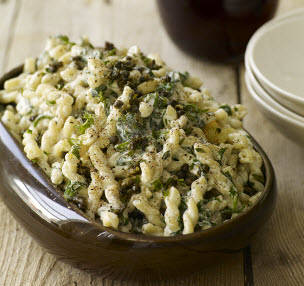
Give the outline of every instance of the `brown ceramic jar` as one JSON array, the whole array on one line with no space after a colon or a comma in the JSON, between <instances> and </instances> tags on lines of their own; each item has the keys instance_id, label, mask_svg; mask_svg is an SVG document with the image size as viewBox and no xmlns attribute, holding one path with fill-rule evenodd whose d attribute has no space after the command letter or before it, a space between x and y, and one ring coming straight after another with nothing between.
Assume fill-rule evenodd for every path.
<instances>
[{"instance_id":1,"label":"brown ceramic jar","mask_svg":"<svg viewBox=\"0 0 304 286\"><path fill-rule=\"evenodd\" d=\"M236 62L242 59L247 43L254 31L267 21L272 18L277 8L278 0L157 0L159 11L165 27L169 35L178 47L187 52L195 56L209 60L221 62Z\"/></svg>"}]
</instances>

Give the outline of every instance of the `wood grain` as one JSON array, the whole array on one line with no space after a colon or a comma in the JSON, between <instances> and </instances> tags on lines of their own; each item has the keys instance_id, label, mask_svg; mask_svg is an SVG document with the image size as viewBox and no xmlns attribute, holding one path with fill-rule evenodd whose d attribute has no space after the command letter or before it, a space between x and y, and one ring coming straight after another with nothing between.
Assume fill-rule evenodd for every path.
<instances>
[{"instance_id":1,"label":"wood grain","mask_svg":"<svg viewBox=\"0 0 304 286\"><path fill-rule=\"evenodd\" d=\"M155 5L155 1L123 0L109 2L98 0L93 1L77 0L70 1L66 0L20 0L19 12L14 20L15 26L10 35L11 39L10 48L6 55L7 59L5 69L10 69L23 61L25 57L37 55L42 49L47 36L54 34L68 34L71 38L76 39L83 35L87 35L96 44L103 44L105 39L126 47L137 44L147 53L159 52L165 61L173 68L182 71L186 70L204 79L205 85L211 90L213 95L221 101L232 103L237 99L235 70L231 67L202 63L186 55L177 49L168 38L160 22ZM0 285L59 285L91 285L114 286L140 285L135 283L120 282L107 280L102 277L96 277L67 265L59 261L36 244L15 221L0 201ZM148 283L144 285L178 286L187 285L195 286L200 285L231 285L235 286L243 285L243 260L242 253L232 254L230 260L209 268L184 280L174 281L165 281L161 283Z\"/></svg>"},{"instance_id":2,"label":"wood grain","mask_svg":"<svg viewBox=\"0 0 304 286\"><path fill-rule=\"evenodd\" d=\"M6 55L7 53L8 48L9 50L9 42L11 42L11 36L13 32L14 26L14 20L13 22L14 15L18 9L18 5L16 0L11 0L13 1L0 2L0 29L1 33L0 42L0 73L3 73L4 67L6 60L5 54Z\"/></svg>"}]
</instances>

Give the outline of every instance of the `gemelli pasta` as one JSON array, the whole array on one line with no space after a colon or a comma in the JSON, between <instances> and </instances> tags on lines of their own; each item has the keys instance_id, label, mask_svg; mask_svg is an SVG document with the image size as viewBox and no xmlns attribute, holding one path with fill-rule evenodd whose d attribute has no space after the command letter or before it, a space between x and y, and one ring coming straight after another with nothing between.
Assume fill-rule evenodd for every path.
<instances>
[{"instance_id":1,"label":"gemelli pasta","mask_svg":"<svg viewBox=\"0 0 304 286\"><path fill-rule=\"evenodd\" d=\"M242 120L247 112L242 105L221 105L214 100L200 80L185 73L173 71L156 55L144 55L137 46L126 49L118 49L108 41L103 48L96 48L84 37L79 44L71 42L67 36L60 35L48 39L45 49L39 57L25 59L23 71L18 77L7 80L0 92L0 101L5 107L1 117L2 121L14 136L23 144L25 154L34 164L38 164L51 180L63 193L65 199L76 205L91 219L101 222L104 226L125 232L162 236L171 236L191 233L209 228L231 219L245 211L257 200L264 188L263 162L260 156L254 149L249 136L242 128Z\"/></svg>"}]
</instances>

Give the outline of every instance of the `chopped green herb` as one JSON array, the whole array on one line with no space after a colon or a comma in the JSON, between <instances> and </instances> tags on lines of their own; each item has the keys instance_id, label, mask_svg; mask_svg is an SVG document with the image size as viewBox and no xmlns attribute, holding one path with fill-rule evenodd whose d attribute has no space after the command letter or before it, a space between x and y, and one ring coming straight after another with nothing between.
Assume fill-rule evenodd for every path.
<instances>
[{"instance_id":1,"label":"chopped green herb","mask_svg":"<svg viewBox=\"0 0 304 286\"><path fill-rule=\"evenodd\" d=\"M204 153L204 150L201 148L196 148L195 151L197 152Z\"/></svg>"},{"instance_id":2,"label":"chopped green herb","mask_svg":"<svg viewBox=\"0 0 304 286\"><path fill-rule=\"evenodd\" d=\"M163 196L165 197L169 196L169 189L165 189L164 191L163 189Z\"/></svg>"},{"instance_id":3,"label":"chopped green herb","mask_svg":"<svg viewBox=\"0 0 304 286\"><path fill-rule=\"evenodd\" d=\"M238 212L238 207L237 209L238 203L239 195L237 191L234 186L231 186L230 191L229 191L231 196L233 200L233 204L232 211L234 212Z\"/></svg>"},{"instance_id":4,"label":"chopped green herb","mask_svg":"<svg viewBox=\"0 0 304 286\"><path fill-rule=\"evenodd\" d=\"M175 86L175 83L173 82L168 82L164 83L158 86L157 91L160 96L163 96L167 98L168 97L172 96Z\"/></svg>"},{"instance_id":5,"label":"chopped green herb","mask_svg":"<svg viewBox=\"0 0 304 286\"><path fill-rule=\"evenodd\" d=\"M50 105L55 105L56 103L56 101L54 100L50 100L52 101L47 101L47 104Z\"/></svg>"},{"instance_id":6,"label":"chopped green herb","mask_svg":"<svg viewBox=\"0 0 304 286\"><path fill-rule=\"evenodd\" d=\"M93 97L101 97L99 96L104 94L103 93L107 90L107 86L105 85L100 85L100 86L96 88L91 90L91 93Z\"/></svg>"},{"instance_id":7,"label":"chopped green herb","mask_svg":"<svg viewBox=\"0 0 304 286\"><path fill-rule=\"evenodd\" d=\"M179 74L180 80L183 85L185 85L186 80L188 79L190 75L189 72L185 71L187 72L181 73L180 71Z\"/></svg>"},{"instance_id":8,"label":"chopped green herb","mask_svg":"<svg viewBox=\"0 0 304 286\"><path fill-rule=\"evenodd\" d=\"M32 130L31 129L27 129L26 132L27 133L32 134Z\"/></svg>"},{"instance_id":9,"label":"chopped green herb","mask_svg":"<svg viewBox=\"0 0 304 286\"><path fill-rule=\"evenodd\" d=\"M118 120L116 124L118 136L121 141L126 141L131 140L135 137L140 136L142 136L146 134L146 128L145 121L141 118L139 114L128 113L126 114L121 116Z\"/></svg>"},{"instance_id":10,"label":"chopped green herb","mask_svg":"<svg viewBox=\"0 0 304 286\"><path fill-rule=\"evenodd\" d=\"M120 152L125 151L128 149L130 143L131 142L128 141L124 142L120 144L115 145L115 150Z\"/></svg>"},{"instance_id":11,"label":"chopped green herb","mask_svg":"<svg viewBox=\"0 0 304 286\"><path fill-rule=\"evenodd\" d=\"M231 186L230 191L229 191L231 195L232 196L236 196L238 193L235 188L236 187Z\"/></svg>"},{"instance_id":12,"label":"chopped green herb","mask_svg":"<svg viewBox=\"0 0 304 286\"><path fill-rule=\"evenodd\" d=\"M223 156L225 152L227 149L228 148L221 148L218 152L220 159L219 161L221 162L223 158Z\"/></svg>"},{"instance_id":13,"label":"chopped green herb","mask_svg":"<svg viewBox=\"0 0 304 286\"><path fill-rule=\"evenodd\" d=\"M58 35L57 38L61 41L66 44L69 43L69 37L65 35Z\"/></svg>"},{"instance_id":14,"label":"chopped green herb","mask_svg":"<svg viewBox=\"0 0 304 286\"><path fill-rule=\"evenodd\" d=\"M58 39L64 44L66 45L70 44L71 45L75 45L75 44L74 42L70 42L69 37L66 35L58 35L57 38Z\"/></svg>"},{"instance_id":15,"label":"chopped green herb","mask_svg":"<svg viewBox=\"0 0 304 286\"><path fill-rule=\"evenodd\" d=\"M163 185L160 179L157 180L152 183L152 187L154 191L158 191L162 189L163 189Z\"/></svg>"},{"instance_id":16,"label":"chopped green herb","mask_svg":"<svg viewBox=\"0 0 304 286\"><path fill-rule=\"evenodd\" d=\"M227 105L223 105L219 107L223 109L224 109L229 116L233 115L232 114L232 111L230 106L226 104Z\"/></svg>"},{"instance_id":17,"label":"chopped green herb","mask_svg":"<svg viewBox=\"0 0 304 286\"><path fill-rule=\"evenodd\" d=\"M72 138L68 138L68 141L71 146L75 145L79 145L80 143L78 139Z\"/></svg>"},{"instance_id":18,"label":"chopped green herb","mask_svg":"<svg viewBox=\"0 0 304 286\"><path fill-rule=\"evenodd\" d=\"M112 56L116 55L116 50L114 47L112 50L108 51L108 56Z\"/></svg>"},{"instance_id":19,"label":"chopped green herb","mask_svg":"<svg viewBox=\"0 0 304 286\"><path fill-rule=\"evenodd\" d=\"M78 130L78 131L80 134L84 134L87 128L88 129L93 123L94 125L94 118L93 114L86 112L85 112L83 116L84 123L81 125L77 126Z\"/></svg>"},{"instance_id":20,"label":"chopped green herb","mask_svg":"<svg viewBox=\"0 0 304 286\"><path fill-rule=\"evenodd\" d=\"M29 111L25 114L26 116L32 114L33 110L33 107L31 106Z\"/></svg>"},{"instance_id":21,"label":"chopped green herb","mask_svg":"<svg viewBox=\"0 0 304 286\"><path fill-rule=\"evenodd\" d=\"M114 91L110 89L105 85L100 85L100 86L96 88L91 90L91 95L95 98L99 99L99 101L103 103L106 113L107 116L109 114L111 105L115 102L117 95Z\"/></svg>"},{"instance_id":22,"label":"chopped green herb","mask_svg":"<svg viewBox=\"0 0 304 286\"><path fill-rule=\"evenodd\" d=\"M86 186L86 184L78 181L74 182L69 182L69 183L66 187L64 193L64 198L68 200L70 200L74 198L78 193L81 188L82 187Z\"/></svg>"},{"instance_id":23,"label":"chopped green herb","mask_svg":"<svg viewBox=\"0 0 304 286\"><path fill-rule=\"evenodd\" d=\"M145 56L142 53L141 58L144 63L146 67L152 70L157 70L162 66L157 65L155 61L155 60Z\"/></svg>"},{"instance_id":24,"label":"chopped green herb","mask_svg":"<svg viewBox=\"0 0 304 286\"><path fill-rule=\"evenodd\" d=\"M201 115L204 113L205 113L209 110L208 109L202 110L200 109L196 106L192 104L187 104L189 105L185 105L183 109L185 113L185 114L190 121L192 125L197 127L202 128L205 126L205 123Z\"/></svg>"},{"instance_id":25,"label":"chopped green herb","mask_svg":"<svg viewBox=\"0 0 304 286\"><path fill-rule=\"evenodd\" d=\"M78 159L80 159L80 155L79 150L80 152L80 146L78 145L73 145L71 149L71 153Z\"/></svg>"},{"instance_id":26,"label":"chopped green herb","mask_svg":"<svg viewBox=\"0 0 304 286\"><path fill-rule=\"evenodd\" d=\"M54 118L52 116L44 115L40 115L34 120L33 125L35 127L37 127L38 123L42 120L46 119L50 119Z\"/></svg>"}]
</instances>

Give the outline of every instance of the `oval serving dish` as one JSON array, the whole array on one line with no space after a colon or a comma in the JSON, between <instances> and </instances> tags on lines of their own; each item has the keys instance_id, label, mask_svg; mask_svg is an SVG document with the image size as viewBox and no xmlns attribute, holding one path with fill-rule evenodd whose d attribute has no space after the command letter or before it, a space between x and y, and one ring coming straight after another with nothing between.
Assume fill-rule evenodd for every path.
<instances>
[{"instance_id":1,"label":"oval serving dish","mask_svg":"<svg viewBox=\"0 0 304 286\"><path fill-rule=\"evenodd\" d=\"M212 228L186 235L180 235L173 237L156 237L119 232L90 221L86 218L84 214L73 205L66 202L61 191L57 190L39 168L26 158L19 143L11 136L2 123L0 123L0 176L2 183L0 190L0 195L14 216L37 241L51 253L56 255L60 259L77 267L110 277L114 279L131 280L160 280L200 271L217 259L225 258L230 252L237 251L246 246L251 238L270 216L274 208L276 195L275 175L271 163L260 146L253 140L255 148L263 158L266 179L265 188L259 200L246 212L233 219ZM0 80L0 89L6 80L16 76L22 72L22 65L5 74Z\"/></svg>"}]
</instances>

